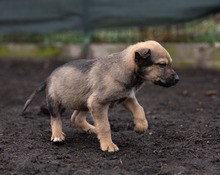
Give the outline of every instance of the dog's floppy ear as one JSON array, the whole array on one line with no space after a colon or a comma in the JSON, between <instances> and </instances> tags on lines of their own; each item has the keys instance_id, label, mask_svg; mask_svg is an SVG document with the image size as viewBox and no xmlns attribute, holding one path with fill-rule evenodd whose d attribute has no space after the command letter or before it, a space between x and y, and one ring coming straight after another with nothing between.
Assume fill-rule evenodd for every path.
<instances>
[{"instance_id":1,"label":"dog's floppy ear","mask_svg":"<svg viewBox=\"0 0 220 175\"><path fill-rule=\"evenodd\" d=\"M143 49L135 51L135 62L140 65L145 62L146 62L146 60L150 57L151 53L151 50L149 49Z\"/></svg>"}]
</instances>

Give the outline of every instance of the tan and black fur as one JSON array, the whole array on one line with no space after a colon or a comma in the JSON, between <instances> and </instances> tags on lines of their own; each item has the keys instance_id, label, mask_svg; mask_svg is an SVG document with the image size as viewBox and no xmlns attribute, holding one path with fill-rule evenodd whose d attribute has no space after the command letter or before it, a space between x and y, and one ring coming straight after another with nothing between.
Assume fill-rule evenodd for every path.
<instances>
[{"instance_id":1,"label":"tan and black fur","mask_svg":"<svg viewBox=\"0 0 220 175\"><path fill-rule=\"evenodd\" d=\"M108 117L108 109L115 104L120 103L129 111L133 114L135 127L134 130L138 133L143 133L147 130L148 125L143 108L139 104L134 94L143 86L145 80L161 86L169 87L176 84L179 80L178 76L171 67L172 60L168 52L156 41L145 41L130 46L121 52L109 55L101 58L89 60L77 60L67 63L53 71L51 75L39 86L27 101L24 107L23 112L24 112L36 94L46 89L46 98L47 104L51 117L51 123L52 133L51 140L54 142L60 142L65 139L65 135L62 130L62 124L60 116L61 107L66 107L74 110L71 120L75 125L85 132L97 134L100 141L101 150L112 152L119 150L116 144L113 143L111 137L111 132ZM87 112L90 111L94 120L95 126L89 124L86 120Z\"/></svg>"}]
</instances>

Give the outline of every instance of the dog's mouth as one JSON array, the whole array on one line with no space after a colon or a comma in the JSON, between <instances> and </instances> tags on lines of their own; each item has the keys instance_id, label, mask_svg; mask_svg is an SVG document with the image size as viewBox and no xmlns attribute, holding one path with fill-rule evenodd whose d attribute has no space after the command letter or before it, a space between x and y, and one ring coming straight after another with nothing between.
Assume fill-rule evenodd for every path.
<instances>
[{"instance_id":1,"label":"dog's mouth","mask_svg":"<svg viewBox=\"0 0 220 175\"><path fill-rule=\"evenodd\" d=\"M179 78L177 79L171 79L169 78L164 81L164 82L160 80L154 81L154 84L157 85L168 88L169 87L176 85L179 80Z\"/></svg>"}]
</instances>

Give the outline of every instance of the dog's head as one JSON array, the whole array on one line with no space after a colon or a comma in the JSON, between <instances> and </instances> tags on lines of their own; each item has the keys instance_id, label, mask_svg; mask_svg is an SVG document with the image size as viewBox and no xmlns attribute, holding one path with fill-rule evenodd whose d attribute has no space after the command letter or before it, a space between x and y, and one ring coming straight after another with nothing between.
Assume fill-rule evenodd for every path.
<instances>
[{"instance_id":1,"label":"dog's head","mask_svg":"<svg viewBox=\"0 0 220 175\"><path fill-rule=\"evenodd\" d=\"M156 85L159 85L165 87L169 87L175 85L179 80L179 78L175 71L171 68L172 59L166 49L161 46L158 42L154 41L149 41L141 43L140 44L139 42L135 48L134 53L134 60L137 67L143 75L144 76L146 81L148 81L152 82Z\"/></svg>"}]
</instances>

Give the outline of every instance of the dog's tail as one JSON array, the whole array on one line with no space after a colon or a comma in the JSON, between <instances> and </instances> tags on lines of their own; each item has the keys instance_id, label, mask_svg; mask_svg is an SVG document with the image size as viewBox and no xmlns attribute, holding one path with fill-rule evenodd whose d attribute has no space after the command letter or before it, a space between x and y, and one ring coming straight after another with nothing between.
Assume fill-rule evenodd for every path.
<instances>
[{"instance_id":1,"label":"dog's tail","mask_svg":"<svg viewBox=\"0 0 220 175\"><path fill-rule=\"evenodd\" d=\"M39 87L35 89L35 90L30 96L26 102L23 108L21 115L23 115L25 111L28 107L29 105L32 101L37 94L38 96L38 94L46 89L47 83L46 81L45 81L41 83Z\"/></svg>"}]
</instances>

